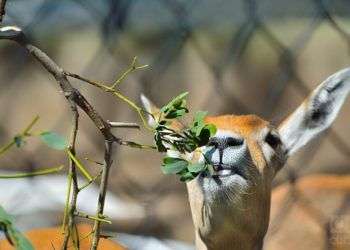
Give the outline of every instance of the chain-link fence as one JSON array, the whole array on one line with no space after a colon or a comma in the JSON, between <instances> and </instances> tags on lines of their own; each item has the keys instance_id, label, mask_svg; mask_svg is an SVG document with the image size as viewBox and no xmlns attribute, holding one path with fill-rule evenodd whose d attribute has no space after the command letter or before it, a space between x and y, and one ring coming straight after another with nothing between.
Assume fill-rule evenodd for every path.
<instances>
[{"instance_id":1,"label":"chain-link fence","mask_svg":"<svg viewBox=\"0 0 350 250\"><path fill-rule=\"evenodd\" d=\"M6 23L19 25L34 43L39 45L65 68L91 79L111 81L136 55L142 63L150 64L150 69L132 75L121 87L121 91L136 101L141 91L160 104L187 88L191 93L190 100L193 109L204 109L213 114L234 113L255 113L276 124L297 106L316 84L330 74L341 68L348 66L350 46L350 5L347 0L329 1L325 0L291 1L266 0L218 1L194 0L190 1L160 0L145 1L129 0L90 1L76 0L59 1L39 0L33 1L9 0ZM144 205L148 214L144 220L128 230L133 233L139 233L189 240L193 238L189 209L186 199L184 186L171 179L160 174L158 156L123 148L119 153L110 188L122 197L136 201ZM44 126L66 133L68 126L67 108L53 85L47 84L48 78L23 51L11 43L1 43L0 48L0 91L1 138L8 138L35 114L42 114ZM295 204L303 203L305 208L319 224L327 246L331 249L333 234L330 225L350 211L348 196L338 207L327 214L308 202L302 192L293 188L299 177L309 174L322 172L344 174L349 173L350 151L350 135L348 125L350 111L347 104L342 115L322 139L318 139L302 153L293 158L277 177L276 184L290 181L290 190L285 192L284 204L272 219L267 241L280 229ZM77 83L104 116L110 119L135 121L138 117L125 105ZM11 154L2 162L10 168L24 165L28 168L62 160L55 152L47 152L34 142L34 146L17 156L18 151ZM101 142L89 124L84 124L80 133L85 136L80 143L86 155L98 155ZM132 131L127 131L120 136L142 140L152 140Z\"/></svg>"}]
</instances>

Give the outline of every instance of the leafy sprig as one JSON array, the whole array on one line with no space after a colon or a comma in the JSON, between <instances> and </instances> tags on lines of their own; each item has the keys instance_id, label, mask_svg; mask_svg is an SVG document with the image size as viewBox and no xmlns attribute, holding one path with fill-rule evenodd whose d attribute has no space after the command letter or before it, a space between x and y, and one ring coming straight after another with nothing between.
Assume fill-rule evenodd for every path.
<instances>
[{"instance_id":1,"label":"leafy sprig","mask_svg":"<svg viewBox=\"0 0 350 250\"><path fill-rule=\"evenodd\" d=\"M0 206L0 231L3 231L6 237L9 241L11 245L13 245L16 249L21 250L34 250L34 248L30 242L14 225L14 221L13 217L6 212L3 208L4 207Z\"/></svg>"},{"instance_id":2,"label":"leafy sprig","mask_svg":"<svg viewBox=\"0 0 350 250\"><path fill-rule=\"evenodd\" d=\"M192 123L179 131L177 131L169 127L174 119L180 119L189 112L189 111L186 105L186 98L189 92L184 92L171 100L171 101L160 109L160 112L157 125L154 131L155 133L154 138L157 149L160 152L165 152L169 149L176 150L182 154L195 152L194 151L198 148L207 144L210 137L216 133L216 127L212 124L207 124L203 121L208 112L200 111L196 112ZM186 159L179 157L173 157L167 156L163 158L162 168L163 174L175 174L179 175L181 181L188 181L193 179L201 173L206 172L210 170L210 165L206 160L202 163L192 162Z\"/></svg>"}]
</instances>

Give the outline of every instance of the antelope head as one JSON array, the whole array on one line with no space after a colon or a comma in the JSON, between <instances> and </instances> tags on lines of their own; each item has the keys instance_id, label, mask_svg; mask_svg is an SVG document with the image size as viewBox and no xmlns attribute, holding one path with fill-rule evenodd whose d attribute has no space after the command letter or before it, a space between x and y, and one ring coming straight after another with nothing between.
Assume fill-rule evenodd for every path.
<instances>
[{"instance_id":1,"label":"antelope head","mask_svg":"<svg viewBox=\"0 0 350 250\"><path fill-rule=\"evenodd\" d=\"M279 126L275 127L268 122L254 115L227 115L206 117L205 122L216 125L217 131L207 144L199 149L203 155L198 157L198 161L209 160L214 167L214 173L210 176L202 174L187 183L187 187L196 236L196 249L262 249L263 240L268 228L269 220L271 188L273 179L278 171L282 168L288 158L322 131L328 128L335 119L350 90L350 69L344 69L331 76L318 86L294 112L282 122ZM156 116L159 110L143 95L142 100L145 108ZM155 123L150 116L149 121L151 125ZM168 153L173 155L174 151L170 149ZM192 158L191 154L182 157Z\"/></svg>"}]
</instances>

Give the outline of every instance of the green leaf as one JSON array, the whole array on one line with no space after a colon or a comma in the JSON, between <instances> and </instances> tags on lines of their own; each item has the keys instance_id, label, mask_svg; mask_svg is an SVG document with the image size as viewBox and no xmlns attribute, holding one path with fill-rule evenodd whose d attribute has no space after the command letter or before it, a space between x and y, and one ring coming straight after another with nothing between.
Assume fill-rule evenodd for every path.
<instances>
[{"instance_id":1,"label":"green leaf","mask_svg":"<svg viewBox=\"0 0 350 250\"><path fill-rule=\"evenodd\" d=\"M199 137L204 127L205 128L207 126L204 122L204 119L207 114L207 112L203 111L199 111L197 112L196 112L191 130L192 133L195 134L196 137Z\"/></svg>"},{"instance_id":2,"label":"green leaf","mask_svg":"<svg viewBox=\"0 0 350 250\"><path fill-rule=\"evenodd\" d=\"M188 113L188 109L186 108L181 108L181 109L169 111L170 112L166 114L165 117L167 119L173 119L178 118L182 116L186 113Z\"/></svg>"},{"instance_id":3,"label":"green leaf","mask_svg":"<svg viewBox=\"0 0 350 250\"><path fill-rule=\"evenodd\" d=\"M211 136L215 135L215 134L217 130L215 125L211 124L206 124L201 130L199 136L198 135L199 141L198 146L202 146L207 144Z\"/></svg>"},{"instance_id":4,"label":"green leaf","mask_svg":"<svg viewBox=\"0 0 350 250\"><path fill-rule=\"evenodd\" d=\"M207 125L203 124L198 125L200 126L194 127L194 131L192 131L196 133L195 134L197 137L200 136L201 133L203 129L203 128Z\"/></svg>"},{"instance_id":5,"label":"green leaf","mask_svg":"<svg viewBox=\"0 0 350 250\"><path fill-rule=\"evenodd\" d=\"M8 223L12 223L13 221L13 217L5 211L3 207L1 205L0 207L0 222L8 224Z\"/></svg>"},{"instance_id":6,"label":"green leaf","mask_svg":"<svg viewBox=\"0 0 350 250\"><path fill-rule=\"evenodd\" d=\"M10 236L11 240L14 244L16 248L16 250L34 250L34 248L33 246L27 238L19 231L15 228L12 227L8 229L8 233Z\"/></svg>"},{"instance_id":7,"label":"green leaf","mask_svg":"<svg viewBox=\"0 0 350 250\"><path fill-rule=\"evenodd\" d=\"M206 170L206 165L203 163L190 163L188 166L188 170L193 173L198 173L203 171Z\"/></svg>"},{"instance_id":8,"label":"green leaf","mask_svg":"<svg viewBox=\"0 0 350 250\"><path fill-rule=\"evenodd\" d=\"M208 143L210 137L216 133L216 127L212 124L207 124L203 121L207 115L207 112L201 111L196 112L192 124L188 127L178 132L167 127L169 124L169 120L174 119L181 117L189 111L187 110L185 97L189 94L185 92L172 99L169 103L161 108L160 112L163 113L161 117L168 120L160 120L158 125L155 130L154 138L159 152L164 152L167 150L165 145L170 145L172 149L176 150L180 153L183 154L187 152L192 152L198 148ZM166 157L163 159L162 170L164 174L175 174L179 175L181 181L188 181L193 179L201 173L209 171L209 165L205 163L190 163L184 159L178 158Z\"/></svg>"},{"instance_id":9,"label":"green leaf","mask_svg":"<svg viewBox=\"0 0 350 250\"><path fill-rule=\"evenodd\" d=\"M197 176L197 174L193 174L193 173L187 171L187 172L182 173L180 176L180 181L184 182L189 181L193 179Z\"/></svg>"},{"instance_id":10,"label":"green leaf","mask_svg":"<svg viewBox=\"0 0 350 250\"><path fill-rule=\"evenodd\" d=\"M166 113L175 109L176 110L185 107L186 103L186 101L184 100L188 94L188 92L184 92L174 98L167 104L160 109L160 112L165 113Z\"/></svg>"},{"instance_id":11,"label":"green leaf","mask_svg":"<svg viewBox=\"0 0 350 250\"><path fill-rule=\"evenodd\" d=\"M163 164L171 164L176 162L180 160L184 160L183 159L171 157L164 157L163 160Z\"/></svg>"},{"instance_id":12,"label":"green leaf","mask_svg":"<svg viewBox=\"0 0 350 250\"><path fill-rule=\"evenodd\" d=\"M168 159L171 157L168 157L164 159L162 166L162 172L165 174L175 174L180 172L185 169L188 165L188 163L187 161L180 158L174 158Z\"/></svg>"},{"instance_id":13,"label":"green leaf","mask_svg":"<svg viewBox=\"0 0 350 250\"><path fill-rule=\"evenodd\" d=\"M198 146L201 147L199 146L203 146L207 144L209 140L210 136L210 131L208 129L204 128L201 131L200 135L198 136L199 140Z\"/></svg>"},{"instance_id":14,"label":"green leaf","mask_svg":"<svg viewBox=\"0 0 350 250\"><path fill-rule=\"evenodd\" d=\"M194 121L198 123L199 124L204 123L204 119L207 115L208 112L204 111L197 111L194 117Z\"/></svg>"},{"instance_id":15,"label":"green leaf","mask_svg":"<svg viewBox=\"0 0 350 250\"><path fill-rule=\"evenodd\" d=\"M13 223L13 219L11 215L9 215L0 205L0 226L1 224L0 230L4 230L5 233L11 241L11 242L17 250L34 250L34 248L28 239L26 239L24 235L14 227Z\"/></svg>"},{"instance_id":16,"label":"green leaf","mask_svg":"<svg viewBox=\"0 0 350 250\"><path fill-rule=\"evenodd\" d=\"M189 152L193 152L197 147L197 144L193 142L188 142L184 144L185 151Z\"/></svg>"},{"instance_id":17,"label":"green leaf","mask_svg":"<svg viewBox=\"0 0 350 250\"><path fill-rule=\"evenodd\" d=\"M67 148L68 146L68 145L65 138L62 136L54 132L47 131L40 134L40 137L42 141L50 147L57 150L63 150Z\"/></svg>"},{"instance_id":18,"label":"green leaf","mask_svg":"<svg viewBox=\"0 0 350 250\"><path fill-rule=\"evenodd\" d=\"M206 124L205 128L209 130L210 136L214 136L216 134L217 130L216 126L213 124Z\"/></svg>"}]
</instances>

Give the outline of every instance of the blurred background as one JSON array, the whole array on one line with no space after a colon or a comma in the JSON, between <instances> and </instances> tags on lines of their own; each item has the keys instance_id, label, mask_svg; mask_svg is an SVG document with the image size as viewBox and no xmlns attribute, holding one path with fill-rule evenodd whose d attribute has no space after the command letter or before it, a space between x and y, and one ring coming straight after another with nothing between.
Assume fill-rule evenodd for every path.
<instances>
[{"instance_id":1,"label":"blurred background","mask_svg":"<svg viewBox=\"0 0 350 250\"><path fill-rule=\"evenodd\" d=\"M296 108L312 89L329 75L350 65L350 3L346 0L300 0L296 1L278 0L213 0L106 0L102 1L84 0L10 0L7 5L5 24L15 24L22 28L28 37L63 68L93 80L111 83L130 65L133 57L137 56L140 64L150 64L149 68L132 74L120 85L120 91L140 104L139 95L143 93L160 106L182 91L190 91L188 100L191 111L206 110L212 115L254 113L277 125ZM160 160L162 156L157 153L122 147L118 147L111 175L109 190L123 203L138 207L136 220L120 217L110 230L193 242L194 235L185 185L172 176L164 176L160 170ZM35 127L35 131L52 130L68 137L70 129L70 111L66 101L53 78L21 48L12 42L0 41L0 141L2 146L27 125L35 115L40 115L40 121ZM289 160L288 164L278 175L275 182L276 186L291 179L315 173L329 173L348 174L350 170L350 134L349 130L350 100L347 101L332 129ZM0 159L1 171L25 171L68 163L63 152L51 150L34 138L30 138L24 147L12 150ZM140 122L136 113L123 102L83 82L71 81L108 121ZM81 112L81 119L77 150L78 155L82 160L85 156L100 162L103 158L103 139L85 115ZM152 136L145 130L118 129L114 132L119 137L148 144L152 143ZM16 211L26 200L14 195L4 206L19 217L23 211ZM59 223L62 216L63 205L50 212L52 223ZM91 171L98 173L98 167L86 161ZM30 180L25 180L30 191ZM0 192L0 198L5 193L3 188Z\"/></svg>"}]
</instances>

